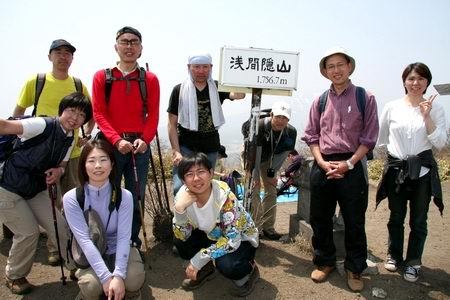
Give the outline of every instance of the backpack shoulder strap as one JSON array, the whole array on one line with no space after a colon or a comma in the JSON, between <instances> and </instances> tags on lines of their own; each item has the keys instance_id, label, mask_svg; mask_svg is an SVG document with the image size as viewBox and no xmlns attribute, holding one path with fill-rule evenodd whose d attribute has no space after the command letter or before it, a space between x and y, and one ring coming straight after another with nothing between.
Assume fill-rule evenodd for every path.
<instances>
[{"instance_id":1,"label":"backpack shoulder strap","mask_svg":"<svg viewBox=\"0 0 450 300\"><path fill-rule=\"evenodd\" d=\"M82 82L79 78L75 77L73 77L74 82L75 86L77 92L83 93L83 87Z\"/></svg>"},{"instance_id":2,"label":"backpack shoulder strap","mask_svg":"<svg viewBox=\"0 0 450 300\"><path fill-rule=\"evenodd\" d=\"M319 111L321 115L324 112L326 105L328 97L329 90L325 90L327 91L323 92L319 98Z\"/></svg>"},{"instance_id":3,"label":"backpack shoulder strap","mask_svg":"<svg viewBox=\"0 0 450 300\"><path fill-rule=\"evenodd\" d=\"M356 89L356 98L358 109L360 112L362 116L363 121L364 121L365 113L366 95L366 92L364 88L357 86Z\"/></svg>"},{"instance_id":4,"label":"backpack shoulder strap","mask_svg":"<svg viewBox=\"0 0 450 300\"><path fill-rule=\"evenodd\" d=\"M109 204L108 208L110 215L114 210L118 211L118 208L119 210L122 199L122 189L113 185L112 190L111 200Z\"/></svg>"},{"instance_id":5,"label":"backpack shoulder strap","mask_svg":"<svg viewBox=\"0 0 450 300\"><path fill-rule=\"evenodd\" d=\"M45 85L46 75L45 73L38 73L36 77L35 93L34 106L32 113L32 116L36 116L37 107L40 95L41 95L44 85Z\"/></svg>"},{"instance_id":6,"label":"backpack shoulder strap","mask_svg":"<svg viewBox=\"0 0 450 300\"><path fill-rule=\"evenodd\" d=\"M143 104L143 112L144 120L146 120L148 110L147 109L147 95L146 76L146 70L142 67L140 67L139 70L139 80L138 78L139 83L139 87L142 100Z\"/></svg>"},{"instance_id":7,"label":"backpack shoulder strap","mask_svg":"<svg viewBox=\"0 0 450 300\"><path fill-rule=\"evenodd\" d=\"M112 72L110 68L107 68L103 71L105 71L105 101L107 105L109 103L111 91L113 78L112 77Z\"/></svg>"},{"instance_id":8,"label":"backpack shoulder strap","mask_svg":"<svg viewBox=\"0 0 450 300\"><path fill-rule=\"evenodd\" d=\"M76 190L76 199L82 211L84 211L85 195L84 191L84 187L83 186L81 187L77 187Z\"/></svg>"},{"instance_id":9,"label":"backpack shoulder strap","mask_svg":"<svg viewBox=\"0 0 450 300\"><path fill-rule=\"evenodd\" d=\"M113 185L112 186L112 193L110 202L108 207L109 213L107 221L105 228L105 232L107 230L112 213L114 210L114 209L118 212L122 199L122 191L120 187L121 186L117 187Z\"/></svg>"}]
</instances>

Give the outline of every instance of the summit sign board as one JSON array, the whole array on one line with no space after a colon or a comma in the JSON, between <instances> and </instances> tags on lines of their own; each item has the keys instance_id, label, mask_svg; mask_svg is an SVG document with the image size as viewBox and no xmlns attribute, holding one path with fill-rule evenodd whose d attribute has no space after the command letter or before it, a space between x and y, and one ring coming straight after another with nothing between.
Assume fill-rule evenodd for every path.
<instances>
[{"instance_id":1,"label":"summit sign board","mask_svg":"<svg viewBox=\"0 0 450 300\"><path fill-rule=\"evenodd\" d=\"M267 49L248 48L222 47L221 52L219 83L219 89L224 90L246 90L254 88L262 89L264 94L271 90L275 94L279 91L288 93L297 89L298 78L299 52L279 51Z\"/></svg>"}]
</instances>

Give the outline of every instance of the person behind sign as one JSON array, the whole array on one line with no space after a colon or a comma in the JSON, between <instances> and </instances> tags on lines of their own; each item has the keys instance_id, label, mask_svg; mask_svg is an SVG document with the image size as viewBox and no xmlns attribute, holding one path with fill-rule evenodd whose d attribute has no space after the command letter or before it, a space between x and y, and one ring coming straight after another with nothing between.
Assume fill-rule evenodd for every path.
<instances>
[{"instance_id":1,"label":"person behind sign","mask_svg":"<svg viewBox=\"0 0 450 300\"><path fill-rule=\"evenodd\" d=\"M342 48L336 47L327 51L319 63L319 68L322 75L331 81L331 87L326 91L325 106L323 110L320 101L321 97L316 98L312 103L309 115L309 120L302 139L308 144L315 160L310 173L311 196L310 221L313 231L312 243L314 248L313 264L317 265L310 278L315 282L323 282L335 268L336 260L336 250L333 240L333 218L338 201L345 225L345 243L346 255L344 264L347 274L347 284L352 291L361 291L364 285L361 274L366 267L367 251L367 243L365 229L365 214L368 203L368 182L365 175L366 160L365 155L369 150L374 148L378 134L377 106L374 96L364 91L362 100L366 103L364 113L359 110L357 99L357 89L349 78L355 68L355 60Z\"/></svg>"},{"instance_id":2,"label":"person behind sign","mask_svg":"<svg viewBox=\"0 0 450 300\"><path fill-rule=\"evenodd\" d=\"M376 198L377 205L387 196L390 212L390 217L387 225L389 234L388 245L388 256L384 267L389 271L394 272L404 263L404 279L411 282L417 281L422 262L421 260L427 234L427 217L431 195L442 214L443 208L442 193L437 164L433 155L432 148L441 149L446 145L447 137L447 129L444 108L438 103L434 103L435 95L426 99L424 95L432 79L431 72L425 64L419 62L408 65L403 71L402 79L406 95L400 99L392 101L386 104L381 115L378 145L387 145L388 155L383 176L379 186ZM404 229L404 222L407 211L407 204L409 200L410 215L409 219L410 231L407 247L406 257L403 261Z\"/></svg>"},{"instance_id":3,"label":"person behind sign","mask_svg":"<svg viewBox=\"0 0 450 300\"><path fill-rule=\"evenodd\" d=\"M262 150L257 152L255 161L260 163L258 168L256 163L253 172L253 177L255 181L252 193L251 205L252 215L266 238L273 240L277 240L282 237L274 228L276 217L277 179L276 175L288 155L289 151L293 150L296 142L297 132L293 126L288 123L291 118L291 108L289 104L282 101L274 103L270 112L270 116L259 120L258 125L257 147ZM261 186L260 179L262 179L264 190L264 197L261 203L260 192Z\"/></svg>"},{"instance_id":4,"label":"person behind sign","mask_svg":"<svg viewBox=\"0 0 450 300\"><path fill-rule=\"evenodd\" d=\"M114 185L114 148L106 141L101 139L88 142L82 151L80 159L79 174L81 186L84 190L84 210L93 209L98 213L105 233L106 247L106 253L102 256L89 236L89 229L77 199L76 189L73 189L64 195L64 210L68 225L86 257L90 267L86 269L79 269L76 273L80 290L78 299L98 299L100 295L105 295L111 299L121 299L125 297L134 299L140 295L140 289L145 279L144 265L139 253L135 247L130 247L130 242L133 213L133 201L132 194L127 190L121 188L120 206L116 209L110 207L111 201L116 200Z\"/></svg>"},{"instance_id":5,"label":"person behind sign","mask_svg":"<svg viewBox=\"0 0 450 300\"><path fill-rule=\"evenodd\" d=\"M189 56L187 65L188 77L183 83L176 85L173 89L169 100L168 113L168 134L172 149L172 157L174 166L173 171L173 182L174 196L182 185L181 179L178 176L178 165L183 156L195 152L201 152L206 154L211 162L212 166L215 167L218 152L220 148L220 141L218 129L225 123L224 117L221 105L225 99L235 100L244 98L246 93L229 93L217 91L217 82L212 79L212 59L210 54L197 54Z\"/></svg>"},{"instance_id":6,"label":"person behind sign","mask_svg":"<svg viewBox=\"0 0 450 300\"><path fill-rule=\"evenodd\" d=\"M117 65L110 69L98 71L93 77L93 102L94 118L105 138L116 148L114 152L116 162L115 167L116 173L115 184L120 187L123 175L126 189L132 192L134 201L133 225L131 239L134 245L139 249L142 243L138 236L141 226L141 220L139 212L138 193L141 197L143 208L150 154L149 145L156 133L159 119L159 109L160 91L158 78L152 72L141 70L137 62L142 52L142 37L140 32L134 28L127 26L118 30L116 34L116 43L114 47L120 59ZM132 155L134 155L137 170L139 191L138 192L133 174L133 164ZM145 91L142 91L139 79L143 71L145 75ZM112 81L110 85L106 84L107 70L111 71ZM142 92L146 93L145 100Z\"/></svg>"},{"instance_id":7,"label":"person behind sign","mask_svg":"<svg viewBox=\"0 0 450 300\"><path fill-rule=\"evenodd\" d=\"M259 242L258 231L249 213L247 213L225 182L213 179L214 172L211 163L206 155L202 153L194 153L183 157L179 164L178 173L184 184L175 197L173 225L174 243L181 258L189 260L189 264L185 270L186 278L181 285L184 290L193 290L199 288L202 284L213 276L216 268L227 278L231 279L236 287L231 291L234 296L243 297L251 293L259 276L259 270L254 258Z\"/></svg>"}]
</instances>

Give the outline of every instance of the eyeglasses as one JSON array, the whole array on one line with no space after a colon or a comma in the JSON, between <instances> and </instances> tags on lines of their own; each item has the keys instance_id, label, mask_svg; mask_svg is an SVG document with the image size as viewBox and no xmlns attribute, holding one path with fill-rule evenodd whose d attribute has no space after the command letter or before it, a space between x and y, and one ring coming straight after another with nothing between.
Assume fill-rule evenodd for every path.
<instances>
[{"instance_id":1,"label":"eyeglasses","mask_svg":"<svg viewBox=\"0 0 450 300\"><path fill-rule=\"evenodd\" d=\"M204 169L198 169L194 171L190 171L186 173L185 172L184 179L185 180L189 181L194 180L195 176L196 176L203 179L207 177L210 173L208 170Z\"/></svg>"},{"instance_id":2,"label":"eyeglasses","mask_svg":"<svg viewBox=\"0 0 450 300\"><path fill-rule=\"evenodd\" d=\"M67 108L64 110L70 117L74 117L78 119L82 118L83 120L86 119L86 115L85 112L79 110L75 108Z\"/></svg>"},{"instance_id":3,"label":"eyeglasses","mask_svg":"<svg viewBox=\"0 0 450 300\"><path fill-rule=\"evenodd\" d=\"M343 63L338 63L335 65L331 64L326 66L326 69L329 71L336 69L341 69L347 64Z\"/></svg>"},{"instance_id":4,"label":"eyeglasses","mask_svg":"<svg viewBox=\"0 0 450 300\"><path fill-rule=\"evenodd\" d=\"M121 39L117 41L118 44L122 46L139 46L141 43L142 42L138 39L130 39L132 40L125 39Z\"/></svg>"}]
</instances>

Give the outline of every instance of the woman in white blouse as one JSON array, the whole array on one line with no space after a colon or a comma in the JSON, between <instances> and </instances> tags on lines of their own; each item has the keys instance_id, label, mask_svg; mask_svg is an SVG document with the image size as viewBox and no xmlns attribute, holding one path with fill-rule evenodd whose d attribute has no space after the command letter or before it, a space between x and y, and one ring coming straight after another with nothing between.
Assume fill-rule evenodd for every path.
<instances>
[{"instance_id":1,"label":"woman in white blouse","mask_svg":"<svg viewBox=\"0 0 450 300\"><path fill-rule=\"evenodd\" d=\"M424 246L427 234L427 217L431 196L442 214L443 209L442 194L437 165L432 152L432 148L441 149L445 146L447 140L445 113L441 105L434 102L436 94L426 99L424 95L431 82L432 76L430 70L425 64L418 62L407 66L403 72L402 77L406 95L385 105L380 120L380 129L378 145L387 145L388 156L383 176L377 191L377 206L386 196L389 202L390 216L387 226L389 234L388 249L388 256L384 267L389 271L395 272L403 262L404 268L404 279L411 282L418 280ZM410 212L410 232L405 259L403 259L404 225L408 201Z\"/></svg>"}]
</instances>

